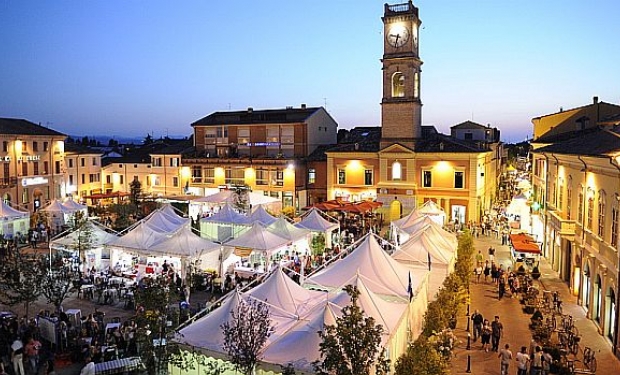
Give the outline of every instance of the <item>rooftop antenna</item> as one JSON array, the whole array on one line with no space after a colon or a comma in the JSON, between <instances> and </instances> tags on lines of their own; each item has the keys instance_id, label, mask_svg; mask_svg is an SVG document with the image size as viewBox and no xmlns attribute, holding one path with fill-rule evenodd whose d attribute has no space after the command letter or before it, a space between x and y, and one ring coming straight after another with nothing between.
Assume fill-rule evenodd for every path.
<instances>
[{"instance_id":1,"label":"rooftop antenna","mask_svg":"<svg viewBox=\"0 0 620 375\"><path fill-rule=\"evenodd\" d=\"M324 102L324 108L327 109L327 101L326 97L323 98Z\"/></svg>"}]
</instances>

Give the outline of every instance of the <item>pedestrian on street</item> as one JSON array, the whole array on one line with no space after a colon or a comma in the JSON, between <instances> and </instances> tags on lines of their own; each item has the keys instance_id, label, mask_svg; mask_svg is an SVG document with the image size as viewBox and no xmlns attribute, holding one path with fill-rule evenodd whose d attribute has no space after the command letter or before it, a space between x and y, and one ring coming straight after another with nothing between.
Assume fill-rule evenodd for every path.
<instances>
[{"instance_id":1,"label":"pedestrian on street","mask_svg":"<svg viewBox=\"0 0 620 375\"><path fill-rule=\"evenodd\" d=\"M489 247L488 252L489 258L491 261L492 262L494 261L495 251L496 250L492 247Z\"/></svg>"},{"instance_id":2,"label":"pedestrian on street","mask_svg":"<svg viewBox=\"0 0 620 375\"><path fill-rule=\"evenodd\" d=\"M499 351L498 358L500 358L500 374L503 375L508 375L508 371L510 363L513 357L512 353L509 348L509 344L505 344L505 348Z\"/></svg>"},{"instance_id":3,"label":"pedestrian on street","mask_svg":"<svg viewBox=\"0 0 620 375\"><path fill-rule=\"evenodd\" d=\"M491 268L491 275L493 283L497 283L498 279L499 272L496 264L492 261Z\"/></svg>"},{"instance_id":4,"label":"pedestrian on street","mask_svg":"<svg viewBox=\"0 0 620 375\"><path fill-rule=\"evenodd\" d=\"M498 299L501 300L505 292L506 284L505 286L504 278L502 277L499 278L498 289Z\"/></svg>"},{"instance_id":5,"label":"pedestrian on street","mask_svg":"<svg viewBox=\"0 0 620 375\"><path fill-rule=\"evenodd\" d=\"M542 350L540 346L536 346L535 348L535 352L533 355L531 366L531 370L530 375L541 375L543 367L543 354Z\"/></svg>"},{"instance_id":6,"label":"pedestrian on street","mask_svg":"<svg viewBox=\"0 0 620 375\"><path fill-rule=\"evenodd\" d=\"M488 280L488 276L489 277L491 270L491 266L490 268L489 261L487 260L485 261L484 270L484 276L485 284Z\"/></svg>"},{"instance_id":7,"label":"pedestrian on street","mask_svg":"<svg viewBox=\"0 0 620 375\"><path fill-rule=\"evenodd\" d=\"M26 375L24 369L23 361L24 345L20 339L16 339L11 346L11 360L13 364L14 374L17 375Z\"/></svg>"},{"instance_id":8,"label":"pedestrian on street","mask_svg":"<svg viewBox=\"0 0 620 375\"><path fill-rule=\"evenodd\" d=\"M484 319L481 313L476 309L474 313L473 315L472 313L471 319L473 323L473 341L476 342L478 337L482 335L482 328L484 320Z\"/></svg>"},{"instance_id":9,"label":"pedestrian on street","mask_svg":"<svg viewBox=\"0 0 620 375\"><path fill-rule=\"evenodd\" d=\"M476 255L476 265L478 266L482 266L482 265L484 258L481 252L481 250L480 249Z\"/></svg>"},{"instance_id":10,"label":"pedestrian on street","mask_svg":"<svg viewBox=\"0 0 620 375\"><path fill-rule=\"evenodd\" d=\"M527 347L522 345L521 350L521 351L517 353L516 357L517 367L517 375L527 375L527 372L528 364L530 360L529 356L527 353Z\"/></svg>"},{"instance_id":11,"label":"pedestrian on street","mask_svg":"<svg viewBox=\"0 0 620 375\"><path fill-rule=\"evenodd\" d=\"M481 341L482 345L481 350L485 350L485 352L489 352L489 344L492 332L492 329L489 320L485 319L483 323L482 331L481 336Z\"/></svg>"},{"instance_id":12,"label":"pedestrian on street","mask_svg":"<svg viewBox=\"0 0 620 375\"><path fill-rule=\"evenodd\" d=\"M492 333L491 338L492 350L496 352L499 350L499 344L500 340L503 335L503 326L501 322L500 321L500 317L496 315L494 320L491 324Z\"/></svg>"}]
</instances>

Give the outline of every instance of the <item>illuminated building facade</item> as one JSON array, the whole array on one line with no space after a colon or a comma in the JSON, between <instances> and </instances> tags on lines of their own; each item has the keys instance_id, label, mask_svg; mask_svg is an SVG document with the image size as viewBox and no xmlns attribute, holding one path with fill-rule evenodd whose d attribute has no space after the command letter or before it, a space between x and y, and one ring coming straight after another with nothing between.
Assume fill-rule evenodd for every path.
<instances>
[{"instance_id":1,"label":"illuminated building facade","mask_svg":"<svg viewBox=\"0 0 620 375\"><path fill-rule=\"evenodd\" d=\"M191 178L188 187L188 192L201 196L216 192L221 187L237 185L246 185L256 192L280 199L285 207L289 206L298 209L312 202L318 193L315 185L323 172L320 157L315 156L321 153L324 146L336 144L337 124L323 107L307 107L302 104L300 108L289 107L284 109L234 111L213 113L193 123L195 152L191 155L184 155L183 166L189 168Z\"/></svg>"},{"instance_id":2,"label":"illuminated building facade","mask_svg":"<svg viewBox=\"0 0 620 375\"><path fill-rule=\"evenodd\" d=\"M63 186L63 196L72 197L73 201L86 202L85 197L102 193L102 183L101 179L102 173L102 152L73 143L65 143L65 182Z\"/></svg>"},{"instance_id":3,"label":"illuminated building facade","mask_svg":"<svg viewBox=\"0 0 620 375\"><path fill-rule=\"evenodd\" d=\"M32 212L42 206L50 200L59 198L63 195L64 175L64 142L66 135L23 119L0 118L0 140L2 144L0 151L0 158L2 166L2 171L0 175L0 193L4 201L9 203L16 209Z\"/></svg>"},{"instance_id":4,"label":"illuminated building facade","mask_svg":"<svg viewBox=\"0 0 620 375\"><path fill-rule=\"evenodd\" d=\"M352 137L360 140L343 144L327 151L327 186L329 199L339 198L350 201L373 199L384 203L383 210L391 213L388 219L393 220L410 211L428 200L436 201L446 212L449 219L463 223L480 220L482 214L489 209L496 195L497 173L501 160L501 149L499 142L499 132L484 140L459 139L437 133L434 127L421 125L421 61L419 55L419 29L421 22L418 16L418 9L410 2L385 6L383 20L384 25L383 86L381 132L378 137L369 129L353 130L361 132L361 137Z\"/></svg>"},{"instance_id":5,"label":"illuminated building facade","mask_svg":"<svg viewBox=\"0 0 620 375\"><path fill-rule=\"evenodd\" d=\"M613 346L616 355L620 356L618 337L618 293L620 286L618 276L620 264L619 256L620 184L620 136L617 131L620 124L620 106L604 105L608 110L616 106L616 112L607 114L587 126L580 125L599 104L595 99L594 104L533 119L534 127L542 123L551 130L563 125L565 132L549 132L533 140L532 184L536 206L540 206L538 218L541 222L540 238L543 242L543 252L553 268L567 284L590 319L598 326L600 332ZM564 116L567 112L573 114L570 121ZM554 126L553 121L562 122Z\"/></svg>"}]
</instances>

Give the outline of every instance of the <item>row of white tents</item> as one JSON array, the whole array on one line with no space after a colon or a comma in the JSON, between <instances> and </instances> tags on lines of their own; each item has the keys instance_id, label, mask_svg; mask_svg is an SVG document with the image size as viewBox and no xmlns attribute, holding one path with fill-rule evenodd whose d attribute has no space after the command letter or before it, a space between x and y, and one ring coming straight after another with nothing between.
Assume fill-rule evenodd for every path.
<instances>
[{"instance_id":1,"label":"row of white tents","mask_svg":"<svg viewBox=\"0 0 620 375\"><path fill-rule=\"evenodd\" d=\"M213 360L225 359L223 347L224 341L221 325L230 319L241 300L253 300L268 305L273 326L273 332L263 348L258 373L281 373L281 365L292 364L298 373L313 373L312 363L320 358L319 346L320 338L317 332L336 323L336 318L342 314L342 308L350 303L349 295L342 289L347 285L355 285L361 293L358 302L366 315L371 316L385 328L382 342L392 363L405 352L408 344L417 338L420 333L428 301L454 267L457 243L455 235L446 231L428 215L412 212L405 220L409 238L390 255L382 248L375 235L369 233L341 256L311 274L299 286L286 276L280 268L270 274L260 285L246 292L234 291L228 294L214 311L181 328L173 339L185 348ZM197 370L181 371L173 367L172 373L180 372L190 374Z\"/></svg>"}]
</instances>

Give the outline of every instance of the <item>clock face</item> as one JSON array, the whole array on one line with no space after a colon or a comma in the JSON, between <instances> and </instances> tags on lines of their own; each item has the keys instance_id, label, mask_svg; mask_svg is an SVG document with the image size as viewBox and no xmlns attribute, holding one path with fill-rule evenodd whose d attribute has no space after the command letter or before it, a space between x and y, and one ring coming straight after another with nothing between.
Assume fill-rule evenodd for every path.
<instances>
[{"instance_id":1,"label":"clock face","mask_svg":"<svg viewBox=\"0 0 620 375\"><path fill-rule=\"evenodd\" d=\"M386 37L387 40L390 45L397 48L401 47L409 41L410 37L410 33L408 29L403 25L392 25L388 30Z\"/></svg>"}]
</instances>

